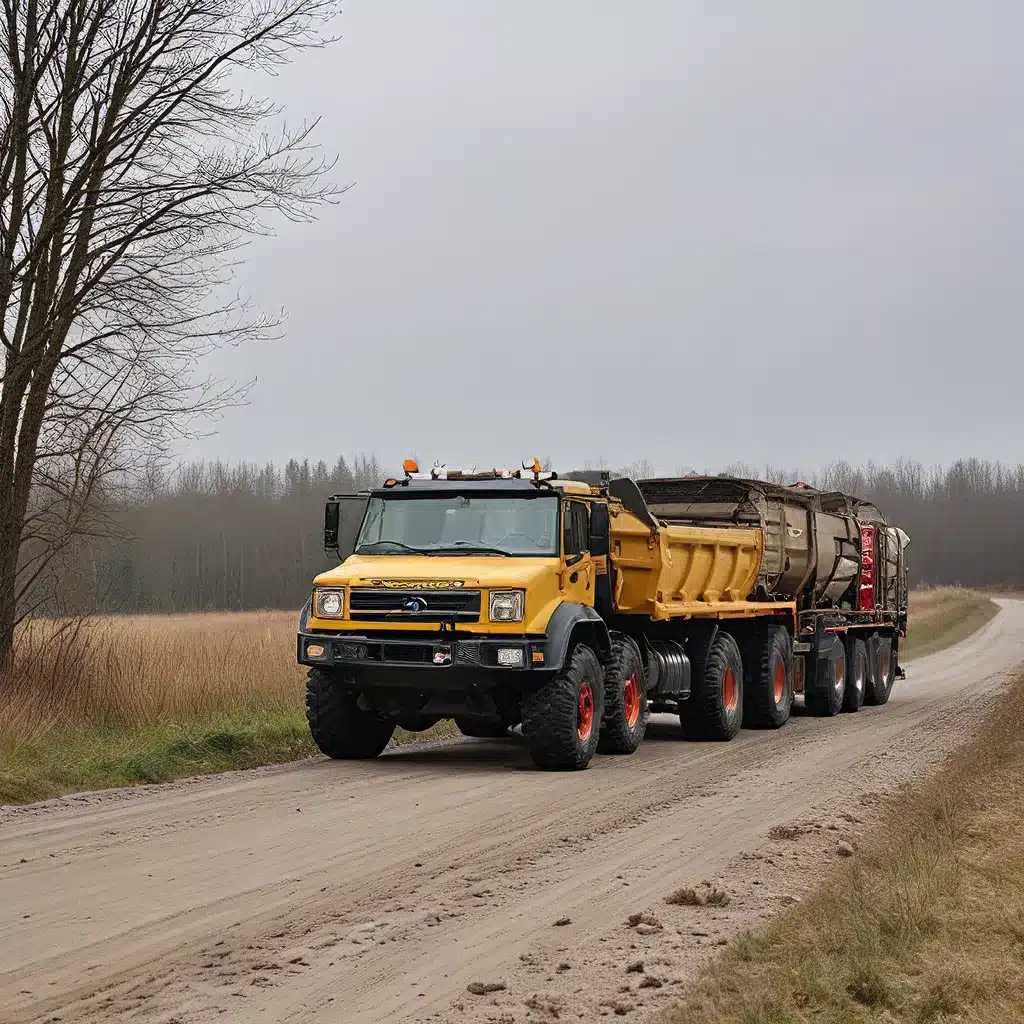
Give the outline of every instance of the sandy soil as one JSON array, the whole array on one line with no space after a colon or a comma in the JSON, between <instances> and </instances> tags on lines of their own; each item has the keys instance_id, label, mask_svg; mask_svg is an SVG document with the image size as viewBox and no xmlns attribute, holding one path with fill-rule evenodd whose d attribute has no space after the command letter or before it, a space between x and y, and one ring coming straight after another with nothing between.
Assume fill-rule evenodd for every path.
<instances>
[{"instance_id":1,"label":"sandy soil","mask_svg":"<svg viewBox=\"0 0 1024 1024\"><path fill-rule=\"evenodd\" d=\"M799 717L778 733L745 732L730 744L685 743L667 719L656 720L642 749L631 758L600 757L586 773L551 774L532 771L519 738L400 749L369 765L322 760L159 787L85 795L0 813L0 1021L284 1022L525 1022L642 1016L666 1002L697 966L740 930L798 899L876 816L881 796L928 770L970 729L1024 656L1024 602L1004 601L1000 615L969 641L913 664L887 706L825 721ZM668 905L663 898L684 885L728 894L721 906Z\"/></svg>"}]
</instances>

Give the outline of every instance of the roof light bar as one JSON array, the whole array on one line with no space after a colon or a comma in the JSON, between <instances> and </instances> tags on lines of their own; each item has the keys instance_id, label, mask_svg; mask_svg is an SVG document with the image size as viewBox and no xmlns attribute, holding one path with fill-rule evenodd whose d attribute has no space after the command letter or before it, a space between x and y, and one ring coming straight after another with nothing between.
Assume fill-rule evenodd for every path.
<instances>
[{"instance_id":1,"label":"roof light bar","mask_svg":"<svg viewBox=\"0 0 1024 1024\"><path fill-rule=\"evenodd\" d=\"M522 470L514 470L507 468L498 468L480 471L474 466L468 470L464 469L448 468L443 464L437 462L428 473L421 472L415 459L406 459L403 463L403 469L407 479L426 480L450 480L527 479L531 478L536 481L543 481L557 479L557 472L542 472L540 460L535 458L530 462L524 461Z\"/></svg>"}]
</instances>

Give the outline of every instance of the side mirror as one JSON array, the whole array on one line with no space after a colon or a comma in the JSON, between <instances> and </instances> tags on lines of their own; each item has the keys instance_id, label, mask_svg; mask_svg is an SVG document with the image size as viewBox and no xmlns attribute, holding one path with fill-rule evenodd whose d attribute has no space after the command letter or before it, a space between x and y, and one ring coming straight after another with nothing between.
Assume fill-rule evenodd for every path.
<instances>
[{"instance_id":1,"label":"side mirror","mask_svg":"<svg viewBox=\"0 0 1024 1024\"><path fill-rule=\"evenodd\" d=\"M324 522L324 547L327 552L338 552L340 516L340 502L335 499L330 499L325 503Z\"/></svg>"}]
</instances>

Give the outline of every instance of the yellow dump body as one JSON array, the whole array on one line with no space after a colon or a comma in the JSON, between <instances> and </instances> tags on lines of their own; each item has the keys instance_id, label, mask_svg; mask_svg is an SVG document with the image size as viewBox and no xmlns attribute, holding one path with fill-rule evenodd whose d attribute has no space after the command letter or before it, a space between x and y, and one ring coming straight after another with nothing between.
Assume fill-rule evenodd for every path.
<instances>
[{"instance_id":1,"label":"yellow dump body","mask_svg":"<svg viewBox=\"0 0 1024 1024\"><path fill-rule=\"evenodd\" d=\"M786 610L787 606L776 602L755 602L747 599L756 587L764 549L762 529L755 527L707 527L662 524L656 534L635 515L625 509L612 507L610 527L611 559L615 574L614 606L617 613L644 615L656 621L682 617L744 617Z\"/></svg>"}]
</instances>

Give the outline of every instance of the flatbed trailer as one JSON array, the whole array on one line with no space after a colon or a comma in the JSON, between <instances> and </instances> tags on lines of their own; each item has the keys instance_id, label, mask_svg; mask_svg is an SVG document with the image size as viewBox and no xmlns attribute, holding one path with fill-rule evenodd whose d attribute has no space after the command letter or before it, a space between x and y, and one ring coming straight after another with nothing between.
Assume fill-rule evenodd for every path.
<instances>
[{"instance_id":1,"label":"flatbed trailer","mask_svg":"<svg viewBox=\"0 0 1024 1024\"><path fill-rule=\"evenodd\" d=\"M313 735L323 753L340 758L375 757L385 748L396 726L420 731L449 716L467 736L499 736L520 723L535 764L554 769L584 769L596 752L630 754L640 744L651 711L677 714L684 737L729 740L742 727L781 728L797 699L822 718L887 700L901 669L898 650L907 625L906 537L871 505L848 495L729 477L693 477L635 481L585 473L563 480L534 466L520 470L420 472L410 460L404 476L356 497L362 512L352 555L318 578L298 623L297 660L308 667L307 714ZM337 551L343 498L334 495L325 508L325 546Z\"/></svg>"}]
</instances>

